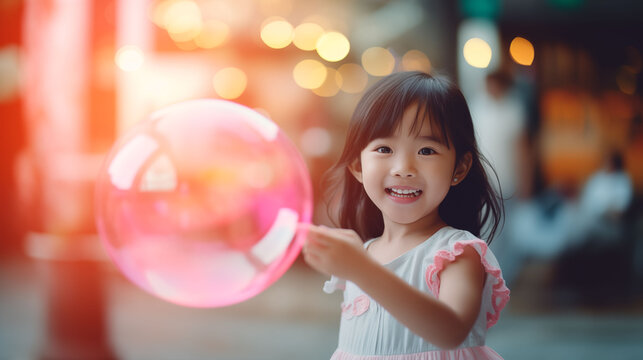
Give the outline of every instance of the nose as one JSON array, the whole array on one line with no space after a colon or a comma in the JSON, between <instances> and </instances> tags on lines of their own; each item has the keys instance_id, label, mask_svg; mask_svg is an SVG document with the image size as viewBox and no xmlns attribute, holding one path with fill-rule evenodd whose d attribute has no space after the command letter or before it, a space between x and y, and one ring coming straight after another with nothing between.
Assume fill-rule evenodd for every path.
<instances>
[{"instance_id":1,"label":"nose","mask_svg":"<svg viewBox=\"0 0 643 360\"><path fill-rule=\"evenodd\" d=\"M413 161L410 156L405 155L401 155L396 157L394 161L393 165L391 169L391 175L397 177L408 178L416 176L416 169L414 165Z\"/></svg>"}]
</instances>

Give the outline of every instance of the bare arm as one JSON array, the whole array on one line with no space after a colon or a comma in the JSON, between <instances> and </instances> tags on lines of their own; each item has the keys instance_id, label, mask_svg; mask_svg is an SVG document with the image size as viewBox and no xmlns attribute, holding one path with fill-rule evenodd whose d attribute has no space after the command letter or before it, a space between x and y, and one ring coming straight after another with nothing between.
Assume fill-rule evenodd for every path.
<instances>
[{"instance_id":1,"label":"bare arm","mask_svg":"<svg viewBox=\"0 0 643 360\"><path fill-rule=\"evenodd\" d=\"M455 348L464 340L474 324L480 308L482 289L484 282L484 271L477 253L468 247L456 260L445 268L440 275L441 285L438 299L413 287L367 255L357 234L348 230L311 226L305 249L305 259L314 268L322 272L344 278L353 282L409 329L429 342L443 348Z\"/></svg>"}]
</instances>

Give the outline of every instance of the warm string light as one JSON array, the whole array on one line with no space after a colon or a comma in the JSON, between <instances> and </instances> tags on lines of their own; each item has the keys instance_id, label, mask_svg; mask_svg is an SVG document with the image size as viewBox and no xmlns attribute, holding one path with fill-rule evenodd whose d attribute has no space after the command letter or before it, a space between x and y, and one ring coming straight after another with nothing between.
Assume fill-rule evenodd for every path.
<instances>
[{"instance_id":1,"label":"warm string light","mask_svg":"<svg viewBox=\"0 0 643 360\"><path fill-rule=\"evenodd\" d=\"M336 95L341 91L349 94L362 92L366 88L369 76L381 77L392 73L396 68L398 59L387 49L375 46L364 51L361 56L361 64L346 63L336 67L326 66L321 61L332 63L341 63L351 51L351 42L342 32L326 29L330 21L319 17L310 17L295 27L283 17L269 17L264 20L259 35L263 44L273 49L284 49L292 44L298 49L304 51L315 51L320 60L310 59L300 61L293 70L293 79L298 86L310 90L318 96L331 97ZM157 2L151 10L150 17L155 24L166 31L179 49L187 51L198 49L214 49L230 42L231 29L229 24L219 19L213 19L213 13L196 0L163 0ZM227 68L219 71L213 79L213 85L217 94L223 98L232 99L239 97L245 90L248 81L246 73L238 68ZM418 50L410 50L400 60L399 68L403 70L418 70L430 72L431 64L425 54ZM123 53L119 67L125 71L133 71L142 66L143 55L130 48L130 52Z\"/></svg>"},{"instance_id":2,"label":"warm string light","mask_svg":"<svg viewBox=\"0 0 643 360\"><path fill-rule=\"evenodd\" d=\"M512 41L510 45L510 54L514 61L520 65L529 66L533 63L535 54L534 48L532 44L527 39L520 37L515 37Z\"/></svg>"},{"instance_id":3,"label":"warm string light","mask_svg":"<svg viewBox=\"0 0 643 360\"><path fill-rule=\"evenodd\" d=\"M487 68L491 60L492 56L492 51L490 45L484 40L480 38L472 38L467 41L464 45L463 50L463 55L466 62L470 65L477 68Z\"/></svg>"},{"instance_id":4,"label":"warm string light","mask_svg":"<svg viewBox=\"0 0 643 360\"><path fill-rule=\"evenodd\" d=\"M405 53L402 58L402 70L413 71L411 70L422 71L430 74L432 68L431 63L428 57L422 52L418 50L413 49Z\"/></svg>"},{"instance_id":5,"label":"warm string light","mask_svg":"<svg viewBox=\"0 0 643 360\"><path fill-rule=\"evenodd\" d=\"M311 59L306 59L298 63L293 70L293 76L296 84L305 89L316 89L323 85L326 80L328 71L326 66L317 60Z\"/></svg>"},{"instance_id":6,"label":"warm string light","mask_svg":"<svg viewBox=\"0 0 643 360\"><path fill-rule=\"evenodd\" d=\"M144 62L144 56L143 51L139 48L135 46L131 45L126 45L117 50L115 57L115 62L118 68L124 71L128 72L132 72L137 70L141 68Z\"/></svg>"},{"instance_id":7,"label":"warm string light","mask_svg":"<svg viewBox=\"0 0 643 360\"><path fill-rule=\"evenodd\" d=\"M462 51L465 61L470 65L477 68L484 69L488 67L493 56L491 46L484 40L480 38L470 38L464 45ZM532 66L535 56L535 52L533 44L528 40L522 37L515 37L511 42L509 48L509 52L512 59L518 64L525 66Z\"/></svg>"},{"instance_id":8,"label":"warm string light","mask_svg":"<svg viewBox=\"0 0 643 360\"><path fill-rule=\"evenodd\" d=\"M370 74L374 76L385 76L391 74L395 67L395 58L391 52L387 49L379 47L372 47L364 51L361 58L364 69Z\"/></svg>"},{"instance_id":9,"label":"warm string light","mask_svg":"<svg viewBox=\"0 0 643 360\"><path fill-rule=\"evenodd\" d=\"M350 50L350 43L346 36L338 32L328 32L321 35L317 42L316 47L318 55L323 59L330 62L337 62L344 59L348 54Z\"/></svg>"},{"instance_id":10,"label":"warm string light","mask_svg":"<svg viewBox=\"0 0 643 360\"><path fill-rule=\"evenodd\" d=\"M187 42L196 38L201 32L203 28L203 23L201 10L199 6L195 1L177 1L168 6L162 18L162 23L171 38L177 42Z\"/></svg>"},{"instance_id":11,"label":"warm string light","mask_svg":"<svg viewBox=\"0 0 643 360\"><path fill-rule=\"evenodd\" d=\"M220 46L224 44L228 39L229 34L230 30L229 26L225 23L221 21L215 20L208 20L210 21L204 22L202 30L195 38L194 41L197 46L201 48L208 49L212 49Z\"/></svg>"},{"instance_id":12,"label":"warm string light","mask_svg":"<svg viewBox=\"0 0 643 360\"><path fill-rule=\"evenodd\" d=\"M337 70L342 79L341 89L342 91L350 94L361 93L366 87L368 83L368 75L363 68L359 65L352 63L347 63L340 66Z\"/></svg>"},{"instance_id":13,"label":"warm string light","mask_svg":"<svg viewBox=\"0 0 643 360\"><path fill-rule=\"evenodd\" d=\"M339 91L342 85L343 81L341 74L336 70L327 66L326 70L326 74L324 82L318 87L312 90L316 95L323 97L331 97L336 95Z\"/></svg>"},{"instance_id":14,"label":"warm string light","mask_svg":"<svg viewBox=\"0 0 643 360\"><path fill-rule=\"evenodd\" d=\"M268 22L262 27L260 35L263 42L272 49L281 49L286 47L291 44L294 36L294 30L292 25L288 21L279 18Z\"/></svg>"},{"instance_id":15,"label":"warm string light","mask_svg":"<svg viewBox=\"0 0 643 360\"><path fill-rule=\"evenodd\" d=\"M215 75L213 79L213 86L216 93L223 99L235 99L241 96L245 90L247 85L247 76L243 70L234 67L230 67L219 70Z\"/></svg>"},{"instance_id":16,"label":"warm string light","mask_svg":"<svg viewBox=\"0 0 643 360\"><path fill-rule=\"evenodd\" d=\"M312 51L316 49L317 42L324 33L324 29L320 25L310 22L299 24L296 28L295 27L293 42L297 48L306 51Z\"/></svg>"}]
</instances>

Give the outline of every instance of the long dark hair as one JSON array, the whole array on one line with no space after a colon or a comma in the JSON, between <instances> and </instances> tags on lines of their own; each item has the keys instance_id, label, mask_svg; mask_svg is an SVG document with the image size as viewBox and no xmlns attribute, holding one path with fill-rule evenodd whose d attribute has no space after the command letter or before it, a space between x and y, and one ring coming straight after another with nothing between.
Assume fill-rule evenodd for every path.
<instances>
[{"instance_id":1,"label":"long dark hair","mask_svg":"<svg viewBox=\"0 0 643 360\"><path fill-rule=\"evenodd\" d=\"M422 72L412 71L394 73L382 79L368 90L358 104L350 121L343 151L338 161L325 175L329 214L339 227L353 229L365 240L382 235L384 228L382 214L367 195L362 186L349 171L349 167L360 155L365 146L375 139L389 136L399 127L405 110L414 103L419 105L413 129L420 129L423 121L430 121L430 126L437 126L449 147L455 146L457 164L467 152L472 156L471 168L463 181L456 186L452 186L439 208L439 215L447 224L456 228L466 230L480 238L483 226L488 225L487 243L490 243L499 228L504 211L501 197L490 184L482 163L489 165L478 149L471 117L465 98L455 84L442 77L436 77ZM496 181L498 175L492 170Z\"/></svg>"}]
</instances>

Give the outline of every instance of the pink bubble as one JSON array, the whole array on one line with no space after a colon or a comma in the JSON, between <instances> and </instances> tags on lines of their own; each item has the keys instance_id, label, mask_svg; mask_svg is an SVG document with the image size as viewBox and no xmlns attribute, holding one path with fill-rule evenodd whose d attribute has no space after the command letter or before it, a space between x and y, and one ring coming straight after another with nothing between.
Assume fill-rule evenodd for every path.
<instances>
[{"instance_id":1,"label":"pink bubble","mask_svg":"<svg viewBox=\"0 0 643 360\"><path fill-rule=\"evenodd\" d=\"M275 124L255 111L238 104L221 100L194 100L173 105L154 113L117 142L108 155L98 178L96 192L96 220L101 240L113 262L131 281L150 293L173 303L195 307L217 307L238 303L256 295L276 281L291 265L301 249L304 239L297 227L297 223L310 223L312 208L312 196L310 180L305 164L298 151Z\"/></svg>"}]
</instances>

